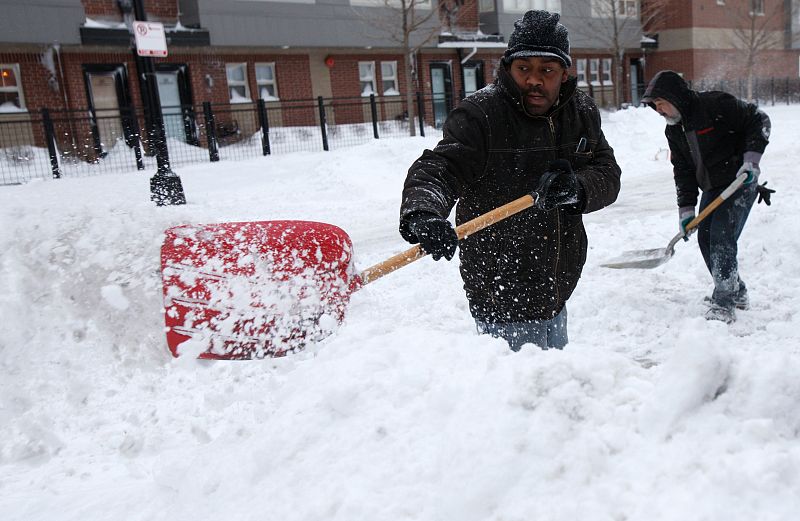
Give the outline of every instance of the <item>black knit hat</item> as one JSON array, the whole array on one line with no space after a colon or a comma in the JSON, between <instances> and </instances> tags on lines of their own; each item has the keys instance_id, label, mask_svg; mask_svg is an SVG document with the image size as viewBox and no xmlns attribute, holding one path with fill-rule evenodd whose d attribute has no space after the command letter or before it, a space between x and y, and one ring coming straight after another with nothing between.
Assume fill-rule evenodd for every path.
<instances>
[{"instance_id":1,"label":"black knit hat","mask_svg":"<svg viewBox=\"0 0 800 521\"><path fill-rule=\"evenodd\" d=\"M539 10L532 10L525 13L522 19L517 20L514 24L515 28L509 39L508 47L503 56L503 63L508 64L516 58L539 57L547 56L558 58L566 67L570 67L572 63L570 56L570 46L568 32L565 26L559 23L560 14Z\"/></svg>"}]
</instances>

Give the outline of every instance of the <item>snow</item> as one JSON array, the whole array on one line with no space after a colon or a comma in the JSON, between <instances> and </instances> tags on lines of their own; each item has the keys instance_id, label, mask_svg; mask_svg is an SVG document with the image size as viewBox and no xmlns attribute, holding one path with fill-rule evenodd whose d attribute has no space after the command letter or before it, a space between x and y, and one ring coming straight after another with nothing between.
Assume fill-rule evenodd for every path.
<instances>
[{"instance_id":1,"label":"snow","mask_svg":"<svg viewBox=\"0 0 800 521\"><path fill-rule=\"evenodd\" d=\"M504 342L474 332L455 263L423 259L354 293L343 324L332 335L307 350L279 359L216 362L171 357L164 339L159 255L164 229L178 224L283 219L316 220L341 226L353 240L356 268L363 269L407 248L396 230L400 195L406 169L438 137L383 139L357 147L179 167L188 205L158 208L149 201L149 172L44 181L0 188L0 318L0 519L11 520L400 520L787 520L800 509L800 325L798 209L795 174L799 158L792 129L800 125L800 106L765 106L773 122L772 141L762 161L762 180L778 190L771 207L755 206L740 242L741 268L753 305L731 326L702 319L711 282L694 241L679 244L671 261L653 270L608 270L599 265L627 249L663 247L676 232L677 210L661 117L644 107L603 114L604 129L623 169L623 188L617 203L585 218L591 247L583 277L569 303L570 343L565 350L509 352Z\"/></svg>"}]
</instances>

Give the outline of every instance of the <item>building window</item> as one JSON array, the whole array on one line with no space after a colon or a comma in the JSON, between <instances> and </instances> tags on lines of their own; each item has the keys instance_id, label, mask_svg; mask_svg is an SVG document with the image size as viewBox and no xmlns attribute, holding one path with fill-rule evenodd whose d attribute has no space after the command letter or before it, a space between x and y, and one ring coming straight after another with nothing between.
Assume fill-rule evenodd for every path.
<instances>
[{"instance_id":1,"label":"building window","mask_svg":"<svg viewBox=\"0 0 800 521\"><path fill-rule=\"evenodd\" d=\"M382 7L386 7L394 9L399 9L403 7L403 5L400 0L350 0L350 5L355 6ZM414 9L431 10L431 0L417 0L414 4Z\"/></svg>"},{"instance_id":2,"label":"building window","mask_svg":"<svg viewBox=\"0 0 800 521\"><path fill-rule=\"evenodd\" d=\"M590 69L589 70L589 80L591 84L595 86L600 85L599 76L599 65L600 59L590 59L589 62Z\"/></svg>"},{"instance_id":3,"label":"building window","mask_svg":"<svg viewBox=\"0 0 800 521\"><path fill-rule=\"evenodd\" d=\"M359 72L359 76L361 96L369 96L376 93L375 70L375 62L358 62Z\"/></svg>"},{"instance_id":4,"label":"building window","mask_svg":"<svg viewBox=\"0 0 800 521\"><path fill-rule=\"evenodd\" d=\"M381 62L381 70L382 92L384 96L395 96L399 95L397 68L397 61L392 61L390 62Z\"/></svg>"},{"instance_id":5,"label":"building window","mask_svg":"<svg viewBox=\"0 0 800 521\"><path fill-rule=\"evenodd\" d=\"M586 70L587 60L585 59L576 59L576 64L577 78L578 86L588 86L587 79Z\"/></svg>"},{"instance_id":6,"label":"building window","mask_svg":"<svg viewBox=\"0 0 800 521\"><path fill-rule=\"evenodd\" d=\"M24 96L20 79L19 64L0 64L0 113L7 112L17 112L26 110Z\"/></svg>"},{"instance_id":7,"label":"building window","mask_svg":"<svg viewBox=\"0 0 800 521\"><path fill-rule=\"evenodd\" d=\"M275 70L275 63L256 63L255 66L256 84L257 84L259 98L266 101L273 101L278 100L277 86Z\"/></svg>"},{"instance_id":8,"label":"building window","mask_svg":"<svg viewBox=\"0 0 800 521\"><path fill-rule=\"evenodd\" d=\"M725 5L725 0L716 0L717 5Z\"/></svg>"},{"instance_id":9,"label":"building window","mask_svg":"<svg viewBox=\"0 0 800 521\"><path fill-rule=\"evenodd\" d=\"M237 63L233 64L226 64L226 71L230 103L238 103L251 102L249 88L247 78L247 72L246 63Z\"/></svg>"},{"instance_id":10,"label":"building window","mask_svg":"<svg viewBox=\"0 0 800 521\"><path fill-rule=\"evenodd\" d=\"M486 12L494 12L495 9L494 4L494 0L479 0L479 12L483 13Z\"/></svg>"},{"instance_id":11,"label":"building window","mask_svg":"<svg viewBox=\"0 0 800 521\"><path fill-rule=\"evenodd\" d=\"M764 15L764 0L751 0L751 14L760 15Z\"/></svg>"},{"instance_id":12,"label":"building window","mask_svg":"<svg viewBox=\"0 0 800 521\"><path fill-rule=\"evenodd\" d=\"M561 0L503 0L503 11L510 13L523 13L529 10L545 10L557 13L561 13Z\"/></svg>"},{"instance_id":13,"label":"building window","mask_svg":"<svg viewBox=\"0 0 800 521\"><path fill-rule=\"evenodd\" d=\"M613 85L612 76L612 58L604 58L602 62L602 85Z\"/></svg>"},{"instance_id":14,"label":"building window","mask_svg":"<svg viewBox=\"0 0 800 521\"><path fill-rule=\"evenodd\" d=\"M598 18L625 17L638 17L638 0L615 0L613 3L608 0L591 0L591 16Z\"/></svg>"},{"instance_id":15,"label":"building window","mask_svg":"<svg viewBox=\"0 0 800 521\"><path fill-rule=\"evenodd\" d=\"M638 0L617 0L617 15L625 17L636 17L638 14Z\"/></svg>"}]
</instances>

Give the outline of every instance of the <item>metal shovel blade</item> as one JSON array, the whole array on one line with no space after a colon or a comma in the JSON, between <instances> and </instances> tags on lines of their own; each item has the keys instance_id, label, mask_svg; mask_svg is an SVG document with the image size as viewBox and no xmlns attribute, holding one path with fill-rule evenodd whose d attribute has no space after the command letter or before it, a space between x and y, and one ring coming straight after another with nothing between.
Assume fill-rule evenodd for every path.
<instances>
[{"instance_id":1,"label":"metal shovel blade","mask_svg":"<svg viewBox=\"0 0 800 521\"><path fill-rule=\"evenodd\" d=\"M685 236L679 232L670 242L666 248L660 248L644 250L634 250L625 252L615 259L600 265L603 267L618 269L649 269L657 267L667 262L674 254L674 249L677 242Z\"/></svg>"},{"instance_id":2,"label":"metal shovel blade","mask_svg":"<svg viewBox=\"0 0 800 521\"><path fill-rule=\"evenodd\" d=\"M646 250L634 250L625 252L618 257L600 266L616 269L649 269L657 267L668 261L674 253L674 249L669 251L665 248L658 248Z\"/></svg>"}]
</instances>

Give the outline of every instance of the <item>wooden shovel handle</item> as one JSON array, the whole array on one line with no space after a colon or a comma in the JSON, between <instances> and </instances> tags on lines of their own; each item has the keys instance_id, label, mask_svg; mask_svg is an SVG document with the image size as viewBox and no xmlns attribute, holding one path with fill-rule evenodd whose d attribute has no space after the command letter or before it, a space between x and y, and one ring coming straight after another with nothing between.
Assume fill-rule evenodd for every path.
<instances>
[{"instance_id":1,"label":"wooden shovel handle","mask_svg":"<svg viewBox=\"0 0 800 521\"><path fill-rule=\"evenodd\" d=\"M477 217L455 228L457 236L460 240L523 210L531 207L535 202L534 194L528 194ZM407 250L393 256L363 271L359 276L362 286L428 255L417 245Z\"/></svg>"}]
</instances>

